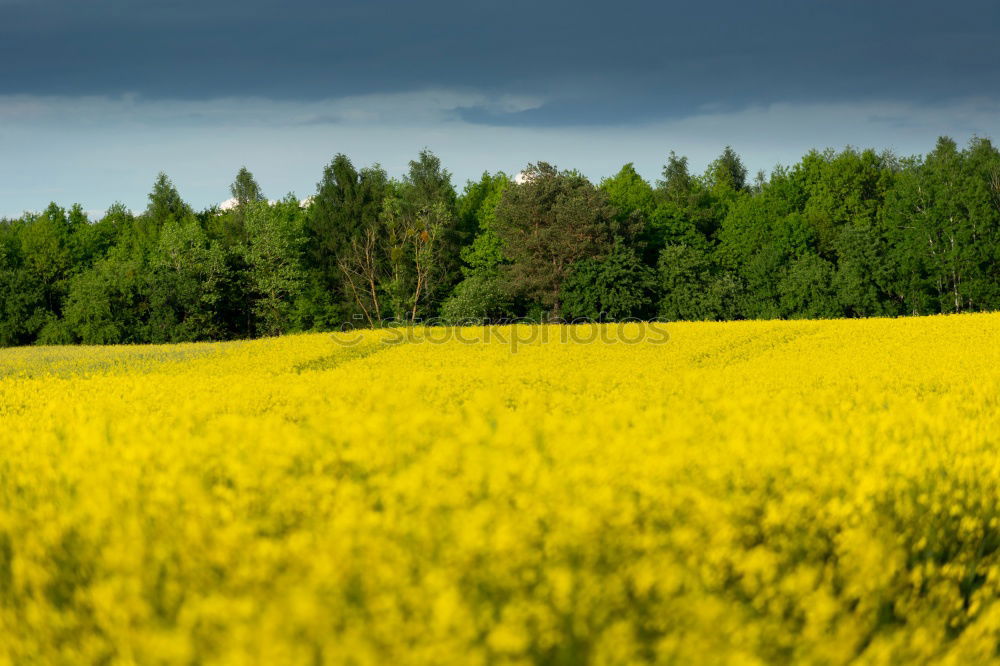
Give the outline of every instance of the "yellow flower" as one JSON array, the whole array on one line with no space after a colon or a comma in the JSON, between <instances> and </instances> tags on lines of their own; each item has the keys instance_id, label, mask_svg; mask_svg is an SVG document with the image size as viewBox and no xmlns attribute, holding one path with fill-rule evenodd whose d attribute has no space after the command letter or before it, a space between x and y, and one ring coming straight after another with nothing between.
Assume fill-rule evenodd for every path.
<instances>
[{"instance_id":1,"label":"yellow flower","mask_svg":"<svg viewBox=\"0 0 1000 666\"><path fill-rule=\"evenodd\" d=\"M301 335L247 342L130 347L73 347L0 350L0 664L354 664L711 664L982 663L996 659L1000 585L1000 313L904 319L669 324L669 338L638 324L570 330L554 327L362 332L354 345L345 335Z\"/></svg>"}]
</instances>

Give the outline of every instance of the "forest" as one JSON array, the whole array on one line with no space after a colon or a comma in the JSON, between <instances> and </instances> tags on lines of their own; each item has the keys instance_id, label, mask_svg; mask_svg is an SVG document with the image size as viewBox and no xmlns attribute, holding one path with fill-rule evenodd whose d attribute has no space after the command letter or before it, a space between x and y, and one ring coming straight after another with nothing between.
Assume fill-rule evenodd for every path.
<instances>
[{"instance_id":1,"label":"forest","mask_svg":"<svg viewBox=\"0 0 1000 666\"><path fill-rule=\"evenodd\" d=\"M428 150L421 151L402 178L393 179L377 164L359 168L340 153L325 168L314 195L301 202L293 194L271 202L246 167L239 170L231 187L232 206L195 211L164 173L157 177L141 214L115 203L100 219L90 220L79 204L66 209L52 202L44 211L0 221L0 345L105 344L235 339L405 323L482 324L515 320L551 321L644 319L709 320L899 316L1000 309L1000 153L988 139L974 138L963 148L943 136L928 155L908 157L870 150L810 151L798 163L750 178L741 157L728 146L703 174L691 173L687 158L669 153L659 181L650 184L630 164L595 185L580 173L538 161L517 174L487 173L457 192L441 160Z\"/></svg>"}]
</instances>

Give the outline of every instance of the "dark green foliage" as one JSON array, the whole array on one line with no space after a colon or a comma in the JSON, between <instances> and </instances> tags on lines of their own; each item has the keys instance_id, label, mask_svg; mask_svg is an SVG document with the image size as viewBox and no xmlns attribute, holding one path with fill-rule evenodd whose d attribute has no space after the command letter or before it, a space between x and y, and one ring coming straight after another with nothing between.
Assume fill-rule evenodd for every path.
<instances>
[{"instance_id":1,"label":"dark green foliage","mask_svg":"<svg viewBox=\"0 0 1000 666\"><path fill-rule=\"evenodd\" d=\"M806 252L791 261L780 285L781 312L783 316L791 318L834 318L843 314L838 305L834 285L834 265L813 252Z\"/></svg>"},{"instance_id":2,"label":"dark green foliage","mask_svg":"<svg viewBox=\"0 0 1000 666\"><path fill-rule=\"evenodd\" d=\"M671 244L664 247L659 256L657 268L657 289L660 294L659 305L659 315L669 320L708 320L729 319L738 318L737 299L740 293L739 281L732 273L722 271L711 255L710 250L705 243Z\"/></svg>"},{"instance_id":3,"label":"dark green foliage","mask_svg":"<svg viewBox=\"0 0 1000 666\"><path fill-rule=\"evenodd\" d=\"M145 268L141 257L131 252L124 246L118 246L90 269L76 276L72 283L65 310L66 323L74 339L85 344L106 344L147 342L153 339L147 325L150 307L145 280Z\"/></svg>"},{"instance_id":4,"label":"dark green foliage","mask_svg":"<svg viewBox=\"0 0 1000 666\"><path fill-rule=\"evenodd\" d=\"M69 281L78 266L74 261L73 222L60 207L53 203L40 215L33 218L20 230L20 269L17 278L21 291L14 299L19 301L26 314L23 331L41 344L57 344L67 342L64 328L61 324L62 305L68 291Z\"/></svg>"},{"instance_id":5,"label":"dark green foliage","mask_svg":"<svg viewBox=\"0 0 1000 666\"><path fill-rule=\"evenodd\" d=\"M462 280L455 288L452 293L441 305L440 316L443 321L453 324L472 323L500 322L516 317L515 299L510 293L503 275L499 270L478 272Z\"/></svg>"},{"instance_id":6,"label":"dark green foliage","mask_svg":"<svg viewBox=\"0 0 1000 666\"><path fill-rule=\"evenodd\" d=\"M356 244L368 230L377 228L388 186L388 179L384 171L378 166L357 170L345 155L338 154L326 168L305 218L303 251L305 267L309 275L298 312L301 327L331 330L358 311L356 301L342 269L344 264L350 257Z\"/></svg>"},{"instance_id":7,"label":"dark green foliage","mask_svg":"<svg viewBox=\"0 0 1000 666\"><path fill-rule=\"evenodd\" d=\"M222 300L223 286L229 276L222 248L209 238L198 222L192 216L181 221L169 220L161 230L159 242L151 260L148 293L150 301L150 338L155 342L171 342L224 338L224 324L218 311Z\"/></svg>"},{"instance_id":8,"label":"dark green foliage","mask_svg":"<svg viewBox=\"0 0 1000 666\"><path fill-rule=\"evenodd\" d=\"M970 310L1000 308L998 288L998 243L1000 239L1000 210L996 198L996 175L1000 169L1000 155L988 140L974 139L966 150L960 151L951 139L943 138L921 164L911 164L902 172L886 206L885 217L894 258L901 270L896 272L893 286L905 304L905 313L960 312Z\"/></svg>"},{"instance_id":9,"label":"dark green foliage","mask_svg":"<svg viewBox=\"0 0 1000 666\"><path fill-rule=\"evenodd\" d=\"M502 245L504 256L510 263L507 271L512 289L549 308L553 317L562 316L562 285L578 261L605 256L611 245L615 213L608 201L607 195L577 173L558 170L547 163L538 163L525 169L525 182L506 188L496 212L495 228Z\"/></svg>"},{"instance_id":10,"label":"dark green foliage","mask_svg":"<svg viewBox=\"0 0 1000 666\"><path fill-rule=\"evenodd\" d=\"M891 316L1000 309L1000 152L986 139L974 139L963 149L944 137L928 156L903 159L866 150L811 151L798 163L749 182L741 158L728 146L701 176L692 174L686 159L671 152L655 189L628 164L597 187L580 174L541 163L529 166L517 184L504 173L485 174L456 197L449 173L429 150L421 151L402 179L391 180L378 165L357 170L346 156L338 154L326 168L311 203L301 204L292 196L270 204L250 172L242 167L231 188L233 207L194 212L164 173L155 178L146 210L135 217L119 203L91 222L78 204L66 210L53 203L41 212L0 222L0 346L78 342L95 344L227 339L306 330L332 330L348 324L382 325L385 319L499 322L519 317L609 320L657 316L672 320Z\"/></svg>"},{"instance_id":11,"label":"dark green foliage","mask_svg":"<svg viewBox=\"0 0 1000 666\"><path fill-rule=\"evenodd\" d=\"M33 290L24 263L20 235L25 223L21 220L8 221L0 220L0 343L0 345L7 346L31 343L34 339L34 333L28 330L27 323L33 307Z\"/></svg>"},{"instance_id":12,"label":"dark green foliage","mask_svg":"<svg viewBox=\"0 0 1000 666\"><path fill-rule=\"evenodd\" d=\"M260 335L277 335L294 329L292 314L305 277L302 267L302 249L305 240L301 210L294 196L290 195L274 207L262 202L249 205L246 212L247 244L244 250L248 269L247 274L256 322L255 332Z\"/></svg>"},{"instance_id":13,"label":"dark green foliage","mask_svg":"<svg viewBox=\"0 0 1000 666\"><path fill-rule=\"evenodd\" d=\"M567 319L585 318L596 321L612 321L632 317L647 317L652 315L652 294L654 286L653 271L643 263L635 251L618 240L604 259L589 258L575 264L564 286L564 311Z\"/></svg>"},{"instance_id":14,"label":"dark green foliage","mask_svg":"<svg viewBox=\"0 0 1000 666\"><path fill-rule=\"evenodd\" d=\"M726 210L726 202L710 189L707 178L695 178L690 174L687 159L671 152L663 171L663 179L658 182L658 203L643 234L646 244L645 260L651 264L656 262L659 251L668 244L696 244L713 240ZM721 193L729 199L732 193L728 190Z\"/></svg>"}]
</instances>

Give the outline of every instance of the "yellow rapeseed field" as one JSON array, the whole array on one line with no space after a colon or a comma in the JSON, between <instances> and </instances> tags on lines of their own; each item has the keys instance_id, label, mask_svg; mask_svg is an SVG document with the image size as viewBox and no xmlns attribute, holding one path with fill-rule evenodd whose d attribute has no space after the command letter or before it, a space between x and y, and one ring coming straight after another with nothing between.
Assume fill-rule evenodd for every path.
<instances>
[{"instance_id":1,"label":"yellow rapeseed field","mask_svg":"<svg viewBox=\"0 0 1000 666\"><path fill-rule=\"evenodd\" d=\"M351 334L313 334L247 342L133 347L0 349L0 664L463 664L977 664L998 660L1000 639L1000 313L909 319L389 330Z\"/></svg>"}]
</instances>

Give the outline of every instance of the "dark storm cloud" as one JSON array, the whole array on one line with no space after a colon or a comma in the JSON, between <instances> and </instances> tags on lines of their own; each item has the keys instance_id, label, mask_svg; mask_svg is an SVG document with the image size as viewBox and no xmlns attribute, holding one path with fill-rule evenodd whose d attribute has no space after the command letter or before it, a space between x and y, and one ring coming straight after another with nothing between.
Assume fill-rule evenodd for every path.
<instances>
[{"instance_id":1,"label":"dark storm cloud","mask_svg":"<svg viewBox=\"0 0 1000 666\"><path fill-rule=\"evenodd\" d=\"M223 97L262 97L285 100L315 100L363 94L442 89L535 96L545 103L530 110L460 109L465 121L490 124L540 126L634 122L777 102L833 102L878 97L926 104L994 94L1000 85L1000 4L994 0L912 0L652 2L462 2L449 0L352 2L247 0L148 2L117 0L0 0L0 94L61 95L112 95L135 93L147 99L203 99Z\"/></svg>"}]
</instances>

